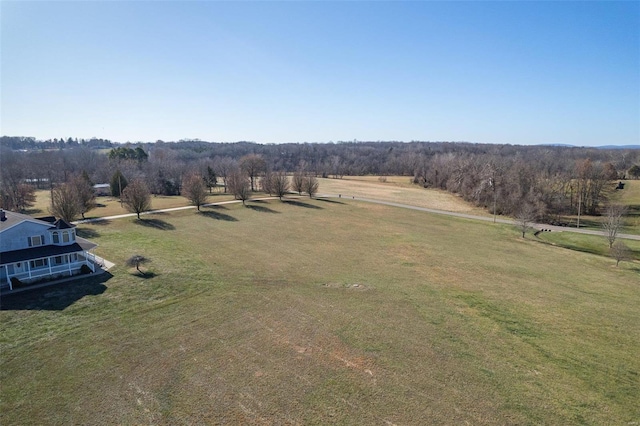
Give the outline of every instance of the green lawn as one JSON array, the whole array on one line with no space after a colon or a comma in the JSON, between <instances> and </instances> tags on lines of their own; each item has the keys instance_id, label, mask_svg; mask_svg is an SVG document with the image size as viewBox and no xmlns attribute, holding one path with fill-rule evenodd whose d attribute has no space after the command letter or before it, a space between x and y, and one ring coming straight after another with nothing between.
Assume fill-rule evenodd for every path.
<instances>
[{"instance_id":1,"label":"green lawn","mask_svg":"<svg viewBox=\"0 0 640 426\"><path fill-rule=\"evenodd\" d=\"M522 239L514 228L362 203L302 199L292 203L250 203L251 209L236 205L152 216L141 222L125 219L80 227L80 233L100 244L96 253L116 263L110 279L96 279L3 298L0 316L0 424L351 424L632 424L640 421L640 264L623 262L618 269L610 258L541 243L533 237ZM144 278L122 265L135 252L153 259Z\"/></svg>"},{"instance_id":2,"label":"green lawn","mask_svg":"<svg viewBox=\"0 0 640 426\"><path fill-rule=\"evenodd\" d=\"M587 235L570 232L556 232L546 233L547 232L538 234L539 240L555 245L573 250L600 255L605 257L610 255L609 244L607 239L603 236ZM616 241L623 242L630 250L630 254L634 260L640 260L640 241L628 239L617 239Z\"/></svg>"}]
</instances>

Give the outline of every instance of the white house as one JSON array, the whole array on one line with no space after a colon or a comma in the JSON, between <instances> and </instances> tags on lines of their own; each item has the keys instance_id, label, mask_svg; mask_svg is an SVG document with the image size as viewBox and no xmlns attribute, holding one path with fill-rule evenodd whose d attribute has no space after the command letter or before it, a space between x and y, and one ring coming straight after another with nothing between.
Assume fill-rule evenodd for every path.
<instances>
[{"instance_id":1,"label":"white house","mask_svg":"<svg viewBox=\"0 0 640 426\"><path fill-rule=\"evenodd\" d=\"M95 257L91 252L97 245L87 240L76 236L74 226L60 219L50 222L33 218L29 216L8 211L0 210L0 286L13 289L12 277L14 277L22 282L31 282L42 279L69 276L80 273L83 265L87 265L89 269L95 273Z\"/></svg>"}]
</instances>

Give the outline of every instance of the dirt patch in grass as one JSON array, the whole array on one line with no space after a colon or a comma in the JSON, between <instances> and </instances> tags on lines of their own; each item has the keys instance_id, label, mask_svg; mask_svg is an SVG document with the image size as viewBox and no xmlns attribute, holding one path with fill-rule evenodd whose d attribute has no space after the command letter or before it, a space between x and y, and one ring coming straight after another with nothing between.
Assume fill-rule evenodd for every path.
<instances>
[{"instance_id":1,"label":"dirt patch in grass","mask_svg":"<svg viewBox=\"0 0 640 426\"><path fill-rule=\"evenodd\" d=\"M343 289L362 291L369 290L373 288L371 286L363 283L337 283L334 282L330 283L326 283L321 285L326 288Z\"/></svg>"}]
</instances>

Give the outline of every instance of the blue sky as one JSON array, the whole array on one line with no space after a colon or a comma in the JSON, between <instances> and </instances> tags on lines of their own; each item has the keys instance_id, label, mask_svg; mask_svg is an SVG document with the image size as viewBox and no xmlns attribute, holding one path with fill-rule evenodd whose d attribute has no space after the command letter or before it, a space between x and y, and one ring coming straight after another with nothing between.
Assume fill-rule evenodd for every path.
<instances>
[{"instance_id":1,"label":"blue sky","mask_svg":"<svg viewBox=\"0 0 640 426\"><path fill-rule=\"evenodd\" d=\"M640 2L223 2L201 1L165 2L23 2L1 1L1 134L41 138L98 137L124 142L197 138L210 141L319 142L346 140L414 140L525 144L562 143L579 145L640 144Z\"/></svg>"}]
</instances>

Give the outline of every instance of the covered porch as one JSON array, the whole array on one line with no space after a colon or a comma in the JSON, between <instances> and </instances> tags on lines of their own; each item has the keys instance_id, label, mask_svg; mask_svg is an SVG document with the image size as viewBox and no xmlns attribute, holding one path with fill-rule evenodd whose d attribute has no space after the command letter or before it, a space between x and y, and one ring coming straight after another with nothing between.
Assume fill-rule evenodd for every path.
<instances>
[{"instance_id":1,"label":"covered porch","mask_svg":"<svg viewBox=\"0 0 640 426\"><path fill-rule=\"evenodd\" d=\"M13 291L12 277L24 283L29 283L43 279L53 279L80 274L84 264L92 272L96 272L96 258L89 250L97 246L89 241L86 248L77 243L70 246L52 246L35 249L22 250L2 254L0 261L0 287L8 287Z\"/></svg>"}]
</instances>

